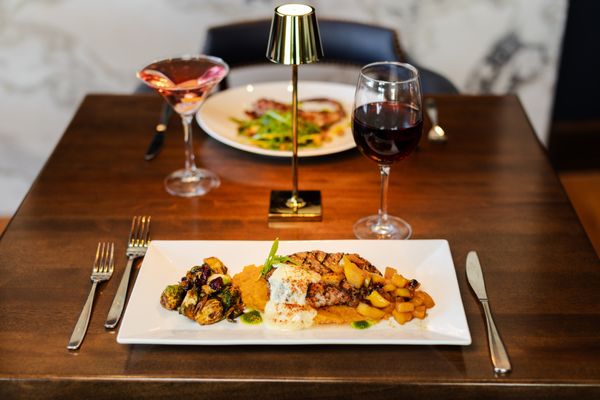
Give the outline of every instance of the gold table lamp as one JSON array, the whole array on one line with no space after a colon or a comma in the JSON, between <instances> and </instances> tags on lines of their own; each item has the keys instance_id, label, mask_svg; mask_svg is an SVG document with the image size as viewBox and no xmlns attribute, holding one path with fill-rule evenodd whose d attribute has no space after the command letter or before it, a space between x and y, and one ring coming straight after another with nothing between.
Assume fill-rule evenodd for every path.
<instances>
[{"instance_id":1,"label":"gold table lamp","mask_svg":"<svg viewBox=\"0 0 600 400\"><path fill-rule=\"evenodd\" d=\"M268 221L272 222L289 221L322 221L321 192L315 190L298 192L298 140L297 136L298 116L298 100L297 95L298 65L317 62L323 54L315 11L313 7L303 4L284 4L276 8L272 22L266 57L272 62L292 66L292 177L293 187L292 191L273 190L271 194Z\"/></svg>"}]
</instances>

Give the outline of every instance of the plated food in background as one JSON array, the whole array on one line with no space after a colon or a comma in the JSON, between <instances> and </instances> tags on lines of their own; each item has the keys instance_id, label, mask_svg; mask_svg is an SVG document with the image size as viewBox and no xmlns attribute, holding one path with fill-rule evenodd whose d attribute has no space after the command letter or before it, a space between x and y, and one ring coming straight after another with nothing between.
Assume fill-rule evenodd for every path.
<instances>
[{"instance_id":1,"label":"plated food in background","mask_svg":"<svg viewBox=\"0 0 600 400\"><path fill-rule=\"evenodd\" d=\"M251 108L245 111L248 119L231 118L238 126L238 134L260 148L275 150L292 150L292 116L291 105L267 98L261 98L252 103ZM343 135L348 124L344 108L339 101L327 98L316 98L300 101L298 107L298 147L319 147L333 139L333 137Z\"/></svg>"},{"instance_id":2,"label":"plated food in background","mask_svg":"<svg viewBox=\"0 0 600 400\"><path fill-rule=\"evenodd\" d=\"M171 310L179 310L179 313L203 325L210 324L226 319L232 321L246 311L242 318L244 322L256 324L263 320L269 328L292 330L305 329L315 325L350 324L356 328L363 329L384 319L393 319L399 324L404 324L414 318L423 319L435 304L431 296L421 289L418 281L401 276L395 268L387 267L384 274L368 261L357 254L347 253L329 253L318 250L294 253L287 256L276 256L278 242L275 241L263 266L248 265L231 280L223 263L215 257L205 259L202 266L193 267L178 284L167 286L161 297L161 306Z\"/></svg>"},{"instance_id":3,"label":"plated food in background","mask_svg":"<svg viewBox=\"0 0 600 400\"><path fill-rule=\"evenodd\" d=\"M211 95L197 115L197 121L202 129L213 138L227 145L246 152L275 157L291 157L292 153L287 142L280 137L270 137L271 132L267 132L267 128L261 128L261 134L253 139L257 132L257 123L262 124L266 127L291 126L290 104L291 96L291 86L288 81L258 83L235 87ZM351 110L355 89L354 85L329 82L302 81L298 87L301 127L298 157L311 157L328 155L352 149L356 146L352 137L349 114ZM342 116L341 121L336 122ZM282 130L278 128L273 131Z\"/></svg>"}]
</instances>

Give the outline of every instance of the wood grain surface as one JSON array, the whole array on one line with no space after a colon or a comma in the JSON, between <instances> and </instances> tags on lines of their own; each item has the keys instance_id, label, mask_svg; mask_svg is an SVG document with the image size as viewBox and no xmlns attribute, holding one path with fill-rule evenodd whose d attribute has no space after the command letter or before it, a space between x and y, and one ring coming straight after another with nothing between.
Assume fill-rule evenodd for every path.
<instances>
[{"instance_id":1,"label":"wood grain surface","mask_svg":"<svg viewBox=\"0 0 600 400\"><path fill-rule=\"evenodd\" d=\"M0 240L0 398L162 398L189 396L218 399L257 398L303 399L312 398L529 398L600 398L600 263L516 96L493 97L457 96L437 97L440 120L449 136L447 145L434 145L423 140L415 155L392 168L388 211L411 222L416 239L448 239L473 341L471 346L235 346L229 347L122 345L102 326L125 265L124 252L132 215L152 215L152 239L254 239L258 240L351 239L353 222L377 210L379 183L376 165L353 150L331 156L300 160L300 189L321 189L324 208L323 222L267 224L267 212L270 189L290 189L291 177L289 161L245 153L222 144L196 130L195 141L198 164L214 171L223 179L221 187L204 197L187 199L167 195L161 182L168 173L183 166L183 139L178 120L170 126L163 151L152 163L142 159L158 118L161 101L155 96L88 95ZM496 322L511 357L514 372L501 378L493 375L482 312L466 281L464 263L469 249L479 253ZM99 288L86 340L78 352L68 352L65 347L90 288L89 277L96 245L99 240L114 241L119 255L115 277Z\"/></svg>"}]
</instances>

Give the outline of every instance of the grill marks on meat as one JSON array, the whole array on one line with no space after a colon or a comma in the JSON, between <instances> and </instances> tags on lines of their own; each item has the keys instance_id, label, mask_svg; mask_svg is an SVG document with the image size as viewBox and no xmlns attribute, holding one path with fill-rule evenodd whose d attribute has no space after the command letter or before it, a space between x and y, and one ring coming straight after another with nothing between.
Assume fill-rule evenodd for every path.
<instances>
[{"instance_id":1,"label":"grill marks on meat","mask_svg":"<svg viewBox=\"0 0 600 400\"><path fill-rule=\"evenodd\" d=\"M360 301L366 294L362 291L353 287L344 279L339 286L321 283L314 283L309 285L306 300L307 304L315 308L338 305L344 305L352 307L356 307Z\"/></svg>"},{"instance_id":2,"label":"grill marks on meat","mask_svg":"<svg viewBox=\"0 0 600 400\"><path fill-rule=\"evenodd\" d=\"M344 279L338 285L326 284L322 282L309 284L306 300L307 304L315 308L318 308L335 305L346 305L354 307L358 304L364 293L353 287ZM328 253L318 250L295 253L288 256L298 267L308 270L316 272L322 275L335 273L340 270L339 263L345 253ZM368 261L356 254L346 254L347 257L360 268L371 273L381 274L375 267Z\"/></svg>"}]
</instances>

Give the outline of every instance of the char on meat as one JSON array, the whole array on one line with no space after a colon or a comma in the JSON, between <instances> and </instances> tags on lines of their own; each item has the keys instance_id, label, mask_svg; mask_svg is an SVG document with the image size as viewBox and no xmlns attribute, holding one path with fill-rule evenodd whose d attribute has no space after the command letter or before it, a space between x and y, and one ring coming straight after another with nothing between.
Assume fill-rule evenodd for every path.
<instances>
[{"instance_id":1,"label":"char on meat","mask_svg":"<svg viewBox=\"0 0 600 400\"><path fill-rule=\"evenodd\" d=\"M337 305L346 305L354 307L356 306L364 294L362 291L353 287L344 279L337 285L324 283L322 282L309 284L306 300L308 304L315 308ZM335 273L340 271L340 261L345 253L328 253L318 250L302 252L292 254L288 256L297 267L316 272L322 275ZM357 254L345 254L348 258L360 268L368 272L373 273L380 274L376 267L372 265L369 261L361 257Z\"/></svg>"}]
</instances>

